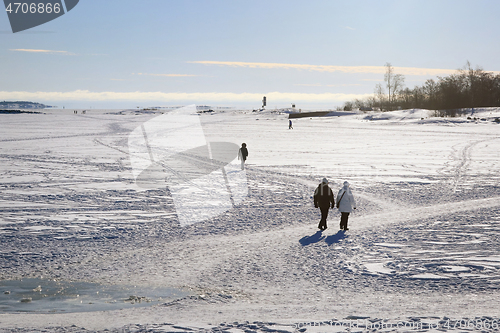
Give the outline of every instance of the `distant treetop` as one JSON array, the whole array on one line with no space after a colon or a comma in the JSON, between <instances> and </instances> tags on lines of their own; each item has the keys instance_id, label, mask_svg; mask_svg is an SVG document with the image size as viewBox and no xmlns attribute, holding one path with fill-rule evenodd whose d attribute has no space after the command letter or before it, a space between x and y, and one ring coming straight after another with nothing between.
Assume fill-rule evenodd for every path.
<instances>
[{"instance_id":1,"label":"distant treetop","mask_svg":"<svg viewBox=\"0 0 500 333\"><path fill-rule=\"evenodd\" d=\"M0 108L3 109L40 109L49 108L52 106L42 104L40 103L25 101L4 101L0 102Z\"/></svg>"}]
</instances>

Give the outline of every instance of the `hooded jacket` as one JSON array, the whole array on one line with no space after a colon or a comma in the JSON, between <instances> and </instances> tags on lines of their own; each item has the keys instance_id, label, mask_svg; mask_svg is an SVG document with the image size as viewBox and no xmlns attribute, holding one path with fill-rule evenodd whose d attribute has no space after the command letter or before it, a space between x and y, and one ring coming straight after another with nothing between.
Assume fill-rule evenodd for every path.
<instances>
[{"instance_id":1,"label":"hooded jacket","mask_svg":"<svg viewBox=\"0 0 500 333\"><path fill-rule=\"evenodd\" d=\"M322 182L316 189L314 195L314 205L320 207L329 208L331 203L331 205L332 209L333 208L334 198L333 192L330 188L327 183Z\"/></svg>"},{"instance_id":2,"label":"hooded jacket","mask_svg":"<svg viewBox=\"0 0 500 333\"><path fill-rule=\"evenodd\" d=\"M356 204L350 188L348 182L345 182L343 188L340 189L337 196L337 205L340 207L338 208L340 212L350 213L351 212L356 208Z\"/></svg>"}]
</instances>

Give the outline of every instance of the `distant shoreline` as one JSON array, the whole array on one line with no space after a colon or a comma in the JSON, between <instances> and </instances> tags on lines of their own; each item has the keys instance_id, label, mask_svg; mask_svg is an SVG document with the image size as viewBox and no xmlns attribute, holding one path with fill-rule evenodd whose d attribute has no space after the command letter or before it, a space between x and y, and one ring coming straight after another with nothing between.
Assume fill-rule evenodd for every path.
<instances>
[{"instance_id":1,"label":"distant shoreline","mask_svg":"<svg viewBox=\"0 0 500 333\"><path fill-rule=\"evenodd\" d=\"M21 114L25 113L30 114L41 114L44 112L35 111L17 110L0 110L0 114Z\"/></svg>"}]
</instances>

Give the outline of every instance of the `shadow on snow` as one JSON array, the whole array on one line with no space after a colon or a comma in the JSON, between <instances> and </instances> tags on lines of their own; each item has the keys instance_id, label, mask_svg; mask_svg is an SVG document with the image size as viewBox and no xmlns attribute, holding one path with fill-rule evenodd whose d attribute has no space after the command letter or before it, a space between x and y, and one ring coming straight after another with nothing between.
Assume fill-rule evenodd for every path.
<instances>
[{"instance_id":1,"label":"shadow on snow","mask_svg":"<svg viewBox=\"0 0 500 333\"><path fill-rule=\"evenodd\" d=\"M331 245L337 243L346 238L347 238L344 231L340 230L336 234L325 237L322 233L322 231L318 231L314 234L310 236L305 236L299 240L299 243L303 246L307 246L324 240L328 245Z\"/></svg>"},{"instance_id":2,"label":"shadow on snow","mask_svg":"<svg viewBox=\"0 0 500 333\"><path fill-rule=\"evenodd\" d=\"M337 233L337 234L326 237L325 242L329 245L331 245L335 243L339 243L339 242L348 237L345 235L345 231L341 230L340 229Z\"/></svg>"},{"instance_id":3,"label":"shadow on snow","mask_svg":"<svg viewBox=\"0 0 500 333\"><path fill-rule=\"evenodd\" d=\"M315 243L317 243L325 239L325 236L322 235L322 231L317 231L316 233L310 236L305 236L299 240L299 242L302 246L306 246Z\"/></svg>"}]
</instances>

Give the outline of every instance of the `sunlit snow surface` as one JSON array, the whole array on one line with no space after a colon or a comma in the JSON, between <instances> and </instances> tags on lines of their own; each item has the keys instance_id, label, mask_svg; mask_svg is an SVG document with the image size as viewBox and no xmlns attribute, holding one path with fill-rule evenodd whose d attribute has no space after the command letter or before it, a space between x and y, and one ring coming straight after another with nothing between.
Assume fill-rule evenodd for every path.
<instances>
[{"instance_id":1,"label":"sunlit snow surface","mask_svg":"<svg viewBox=\"0 0 500 333\"><path fill-rule=\"evenodd\" d=\"M500 125L493 121L500 116L500 109L483 109L462 118L434 118L424 109L294 120L294 129L289 131L287 116L269 112L230 111L197 116L206 142L247 143L249 151L245 183L248 191L209 218L194 224L181 223L173 194L167 185L148 189L138 183L131 156L130 134L162 113L107 110L92 110L74 115L72 110L51 110L44 114L0 114L0 279L41 278L112 285L186 288L195 295L143 310L138 314L121 310L119 322L115 312L101 312L93 315L41 317L34 323L24 314L0 315L0 328L25 327L84 327L92 329L120 329L135 324L134 329L168 331L181 327L199 330L225 329L232 331L294 330L294 323L366 318L375 322L405 320L446 322L446 318L488 320L498 318L500 275ZM319 211L312 206L312 192L322 178L327 176L335 194L345 180L350 182L359 207L350 217L348 233L338 233L339 213L331 210L326 231L318 233ZM191 205L209 206L215 203L209 199L203 202L191 201ZM318 331L317 327L306 326L308 332ZM322 331L332 331L329 325Z\"/></svg>"}]
</instances>

